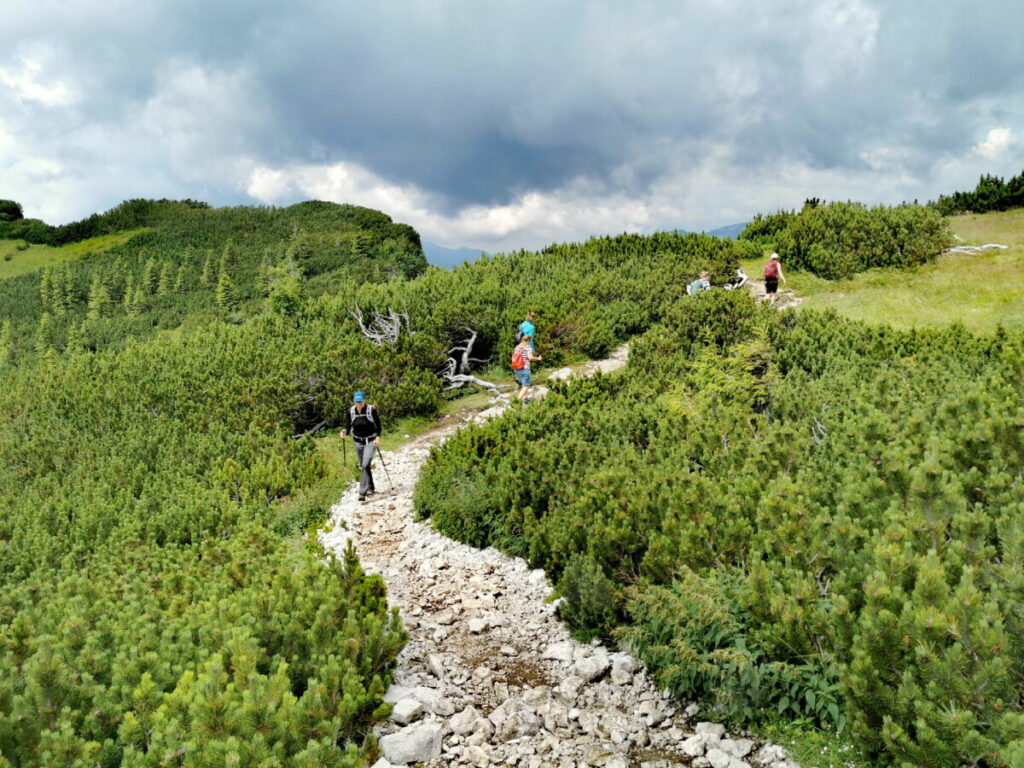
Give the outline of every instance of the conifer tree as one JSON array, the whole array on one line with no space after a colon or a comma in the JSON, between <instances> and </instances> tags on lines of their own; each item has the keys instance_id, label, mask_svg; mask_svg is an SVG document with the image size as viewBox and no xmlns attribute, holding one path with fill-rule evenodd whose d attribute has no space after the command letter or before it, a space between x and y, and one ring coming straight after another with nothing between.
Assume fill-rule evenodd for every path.
<instances>
[{"instance_id":1,"label":"conifer tree","mask_svg":"<svg viewBox=\"0 0 1024 768\"><path fill-rule=\"evenodd\" d=\"M137 287L147 294L152 294L157 290L158 270L156 262L153 258L148 258L144 266L141 278Z\"/></svg>"},{"instance_id":2,"label":"conifer tree","mask_svg":"<svg viewBox=\"0 0 1024 768\"><path fill-rule=\"evenodd\" d=\"M165 261L161 270L156 292L158 296L167 296L174 290L174 273L172 264Z\"/></svg>"},{"instance_id":3,"label":"conifer tree","mask_svg":"<svg viewBox=\"0 0 1024 768\"><path fill-rule=\"evenodd\" d=\"M221 272L216 288L215 299L216 304L221 310L228 311L234 308L237 303L234 284L229 274L226 270Z\"/></svg>"},{"instance_id":4,"label":"conifer tree","mask_svg":"<svg viewBox=\"0 0 1024 768\"><path fill-rule=\"evenodd\" d=\"M129 315L138 316L146 312L150 306L150 301L148 292L141 286L136 286L132 292L128 308Z\"/></svg>"},{"instance_id":5,"label":"conifer tree","mask_svg":"<svg viewBox=\"0 0 1024 768\"><path fill-rule=\"evenodd\" d=\"M173 291L176 293L182 293L185 289L187 282L188 272L188 268L184 263L178 268L173 287Z\"/></svg>"},{"instance_id":6,"label":"conifer tree","mask_svg":"<svg viewBox=\"0 0 1024 768\"><path fill-rule=\"evenodd\" d=\"M48 312L44 312L39 321L36 332L35 339L35 348L37 352L44 352L54 350L54 325L53 316Z\"/></svg>"},{"instance_id":7,"label":"conifer tree","mask_svg":"<svg viewBox=\"0 0 1024 768\"><path fill-rule=\"evenodd\" d=\"M87 317L91 320L97 320L109 314L112 308L113 303L111 299L109 291L101 275L98 271L93 277L89 293Z\"/></svg>"},{"instance_id":8,"label":"conifer tree","mask_svg":"<svg viewBox=\"0 0 1024 768\"><path fill-rule=\"evenodd\" d=\"M215 265L213 253L212 251L208 251L203 263L200 279L201 284L206 285L212 284L214 281L215 271Z\"/></svg>"},{"instance_id":9,"label":"conifer tree","mask_svg":"<svg viewBox=\"0 0 1024 768\"><path fill-rule=\"evenodd\" d=\"M134 277L129 274L125 280L124 290L122 296L122 306L125 311L130 311L133 302L135 298L135 284Z\"/></svg>"}]
</instances>

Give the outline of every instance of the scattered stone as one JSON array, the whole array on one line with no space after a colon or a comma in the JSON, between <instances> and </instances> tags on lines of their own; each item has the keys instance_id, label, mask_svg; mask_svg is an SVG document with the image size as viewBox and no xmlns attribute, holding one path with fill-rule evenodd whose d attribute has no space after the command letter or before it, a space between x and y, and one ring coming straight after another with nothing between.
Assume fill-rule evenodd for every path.
<instances>
[{"instance_id":1,"label":"scattered stone","mask_svg":"<svg viewBox=\"0 0 1024 768\"><path fill-rule=\"evenodd\" d=\"M736 758L743 758L750 754L754 744L753 740L747 739L722 739L719 744L719 749Z\"/></svg>"},{"instance_id":2,"label":"scattered stone","mask_svg":"<svg viewBox=\"0 0 1024 768\"><path fill-rule=\"evenodd\" d=\"M405 725L421 717L425 711L425 707L423 703L412 697L403 699L395 704L390 717L394 722Z\"/></svg>"},{"instance_id":3,"label":"scattered stone","mask_svg":"<svg viewBox=\"0 0 1024 768\"><path fill-rule=\"evenodd\" d=\"M567 640L549 645L544 651L542 655L542 659L571 663L573 659L573 653L574 651L572 642Z\"/></svg>"},{"instance_id":4,"label":"scattered stone","mask_svg":"<svg viewBox=\"0 0 1024 768\"><path fill-rule=\"evenodd\" d=\"M766 767L786 759L786 755L785 751L781 746L773 744L769 744L760 748L752 758L752 762L756 766Z\"/></svg>"},{"instance_id":5,"label":"scattered stone","mask_svg":"<svg viewBox=\"0 0 1024 768\"><path fill-rule=\"evenodd\" d=\"M723 725L706 722L702 722L697 724L695 731L698 735L710 736L717 740L721 739L725 733L725 729Z\"/></svg>"},{"instance_id":6,"label":"scattered stone","mask_svg":"<svg viewBox=\"0 0 1024 768\"><path fill-rule=\"evenodd\" d=\"M427 667L434 676L440 680L444 680L444 669L442 657L438 654L429 654L427 658Z\"/></svg>"},{"instance_id":7,"label":"scattered stone","mask_svg":"<svg viewBox=\"0 0 1024 768\"><path fill-rule=\"evenodd\" d=\"M473 706L469 706L454 716L449 721L449 727L453 733L462 736L466 736L472 733L477 729L479 720L481 720L481 715Z\"/></svg>"},{"instance_id":8,"label":"scattered stone","mask_svg":"<svg viewBox=\"0 0 1024 768\"><path fill-rule=\"evenodd\" d=\"M575 674L587 683L591 682L601 677L610 668L610 663L606 654L596 654L590 657L581 659L575 662L574 666Z\"/></svg>"},{"instance_id":9,"label":"scattered stone","mask_svg":"<svg viewBox=\"0 0 1024 768\"><path fill-rule=\"evenodd\" d=\"M717 748L713 748L708 750L705 756L712 768L728 768L732 758L725 752Z\"/></svg>"},{"instance_id":10,"label":"scattered stone","mask_svg":"<svg viewBox=\"0 0 1024 768\"><path fill-rule=\"evenodd\" d=\"M695 757L702 756L706 749L706 743L703 735L694 735L684 741L679 748L682 753L690 757Z\"/></svg>"},{"instance_id":11,"label":"scattered stone","mask_svg":"<svg viewBox=\"0 0 1024 768\"><path fill-rule=\"evenodd\" d=\"M442 726L437 723L417 723L406 727L395 733L384 736L379 741L384 757L390 762L398 765L425 762L440 757L441 749Z\"/></svg>"},{"instance_id":12,"label":"scattered stone","mask_svg":"<svg viewBox=\"0 0 1024 768\"><path fill-rule=\"evenodd\" d=\"M396 704L403 699L407 698L412 695L412 689L410 688L398 685L392 685L384 695L383 700L388 703Z\"/></svg>"}]
</instances>

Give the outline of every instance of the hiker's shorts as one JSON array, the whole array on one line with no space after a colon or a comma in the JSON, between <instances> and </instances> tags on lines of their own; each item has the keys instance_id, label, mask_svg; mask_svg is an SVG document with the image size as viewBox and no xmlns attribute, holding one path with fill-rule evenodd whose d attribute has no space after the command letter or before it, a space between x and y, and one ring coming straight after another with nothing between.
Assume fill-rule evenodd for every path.
<instances>
[{"instance_id":1,"label":"hiker's shorts","mask_svg":"<svg viewBox=\"0 0 1024 768\"><path fill-rule=\"evenodd\" d=\"M765 289L767 294L773 294L777 293L778 287L778 278L765 278Z\"/></svg>"},{"instance_id":2,"label":"hiker's shorts","mask_svg":"<svg viewBox=\"0 0 1024 768\"><path fill-rule=\"evenodd\" d=\"M531 371L528 369L514 370L514 375L517 382L520 386L527 387L532 386Z\"/></svg>"}]
</instances>

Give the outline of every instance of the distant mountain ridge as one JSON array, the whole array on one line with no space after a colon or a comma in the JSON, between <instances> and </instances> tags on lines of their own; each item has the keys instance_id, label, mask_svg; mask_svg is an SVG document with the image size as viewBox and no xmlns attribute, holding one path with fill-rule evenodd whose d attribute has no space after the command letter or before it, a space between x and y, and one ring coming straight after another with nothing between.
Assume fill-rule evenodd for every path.
<instances>
[{"instance_id":1,"label":"distant mountain ridge","mask_svg":"<svg viewBox=\"0 0 1024 768\"><path fill-rule=\"evenodd\" d=\"M466 247L452 248L428 241L422 240L423 251L429 264L443 268L452 268L460 265L467 261L471 262L489 253L481 249ZM747 225L747 221L717 228L705 233L709 235L735 240ZM689 230L681 229L665 229L665 231L687 234Z\"/></svg>"},{"instance_id":2,"label":"distant mountain ridge","mask_svg":"<svg viewBox=\"0 0 1024 768\"><path fill-rule=\"evenodd\" d=\"M452 268L460 265L467 261L471 262L486 254L484 250L466 247L449 248L423 239L422 244L423 251L428 263L432 265L444 268Z\"/></svg>"},{"instance_id":3,"label":"distant mountain ridge","mask_svg":"<svg viewBox=\"0 0 1024 768\"><path fill-rule=\"evenodd\" d=\"M748 221L734 224L721 227L707 231L704 233L712 236L725 238L735 240L747 225ZM680 228L674 229L666 229L662 231L677 232L681 234L686 234L690 231Z\"/></svg>"}]
</instances>

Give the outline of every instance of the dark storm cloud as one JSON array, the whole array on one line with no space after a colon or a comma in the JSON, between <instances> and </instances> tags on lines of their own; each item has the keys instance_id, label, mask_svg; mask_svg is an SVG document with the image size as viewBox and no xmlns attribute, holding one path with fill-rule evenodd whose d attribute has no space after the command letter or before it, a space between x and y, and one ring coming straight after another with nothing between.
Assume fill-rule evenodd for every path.
<instances>
[{"instance_id":1,"label":"dark storm cloud","mask_svg":"<svg viewBox=\"0 0 1024 768\"><path fill-rule=\"evenodd\" d=\"M33 61L39 82L66 82L71 94L64 104L35 100L0 78L0 128L21 153L35 153L41 162L17 165L18 178L49 172L71 180L111 174L100 186L112 195L205 193L216 202L238 199L248 167L280 168L300 164L353 163L394 184L414 186L429 196L434 212L451 215L469 205L504 205L531 191L552 192L584 179L590 191L641 198L669 177L685 178L713 153L752 175L784 163L827 172L909 173L925 192L943 162L965 155L995 126L1022 129L1024 5L1015 0L887 3L851 0L673 2L412 2L362 3L313 0L204 2L193 0L97 3L16 0L0 30L0 68L16 73Z\"/></svg>"}]
</instances>

